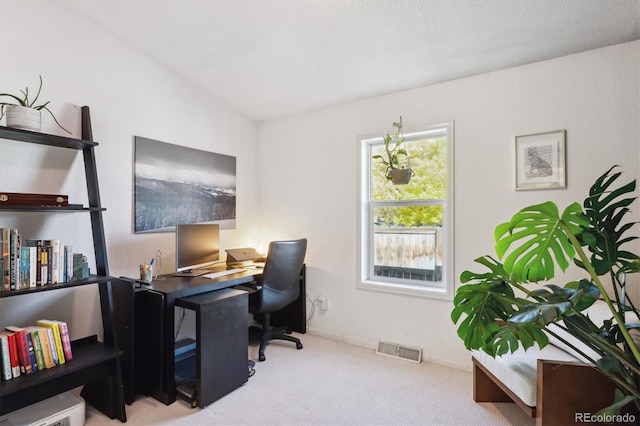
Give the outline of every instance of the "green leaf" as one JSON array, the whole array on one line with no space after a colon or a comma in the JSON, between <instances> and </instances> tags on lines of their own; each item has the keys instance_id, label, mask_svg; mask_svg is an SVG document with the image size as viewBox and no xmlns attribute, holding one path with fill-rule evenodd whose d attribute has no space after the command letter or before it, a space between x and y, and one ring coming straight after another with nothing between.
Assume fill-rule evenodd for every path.
<instances>
[{"instance_id":1,"label":"green leaf","mask_svg":"<svg viewBox=\"0 0 640 426\"><path fill-rule=\"evenodd\" d=\"M525 350L537 343L541 349L549 343L548 336L539 327L529 323L525 323L516 325L510 323L506 326L502 327L482 349L488 354L495 356L500 356L509 352L513 353L519 346L519 341Z\"/></svg>"},{"instance_id":2,"label":"green leaf","mask_svg":"<svg viewBox=\"0 0 640 426\"><path fill-rule=\"evenodd\" d=\"M553 278L555 274L555 262L564 271L569 265L575 254L575 249L569 240L568 233L574 234L581 233L588 223L582 214L581 208L578 203L573 203L567 207L561 216L559 216L557 206L549 201L544 203L524 208L514 215L509 222L499 225L494 232L494 236L496 243L496 252L501 260L504 257L504 266L506 271L510 273L514 280L522 282L536 282Z\"/></svg>"},{"instance_id":3,"label":"green leaf","mask_svg":"<svg viewBox=\"0 0 640 426\"><path fill-rule=\"evenodd\" d=\"M550 323L553 322L561 317L563 313L572 308L572 303L569 301L551 304L535 304L530 309L521 312L511 317L508 321L509 323L518 324L518 325L527 323L541 326L545 326Z\"/></svg>"},{"instance_id":4,"label":"green leaf","mask_svg":"<svg viewBox=\"0 0 640 426\"><path fill-rule=\"evenodd\" d=\"M572 295L572 299L574 302L576 311L582 311L595 303L599 299L601 295L599 289L588 280L582 279L578 281L571 282L565 285L564 290L573 290L577 292L579 290L581 293L581 297L577 301Z\"/></svg>"},{"instance_id":5,"label":"green leaf","mask_svg":"<svg viewBox=\"0 0 640 426\"><path fill-rule=\"evenodd\" d=\"M480 349L492 340L492 336L501 328L496 321L497 319L506 320L514 311L513 305L520 302L515 296L512 287L505 281L506 275L501 264L489 257L477 258L476 262L489 267L490 272L484 273L462 272L461 281L471 283L459 287L454 298L454 308L451 314L452 321L457 324L464 314L464 318L459 324L457 332L464 342L467 349Z\"/></svg>"},{"instance_id":6,"label":"green leaf","mask_svg":"<svg viewBox=\"0 0 640 426\"><path fill-rule=\"evenodd\" d=\"M622 223L623 219L631 211L627 208L636 198L630 195L636 191L636 181L634 180L616 189L610 189L622 173L612 171L618 166L614 166L599 177L590 189L589 196L583 203L586 216L589 220L589 233L591 237L588 241L583 239L588 245L588 249L591 253L591 262L597 274L602 275L608 273L616 265L627 265L637 260L638 256L621 249L622 245L637 238L633 236L628 238L623 235L633 227L637 222ZM582 262L576 262L579 266L584 267Z\"/></svg>"},{"instance_id":7,"label":"green leaf","mask_svg":"<svg viewBox=\"0 0 640 426\"><path fill-rule=\"evenodd\" d=\"M23 99L13 95L5 93L0 93L0 97L3 96L7 96L12 98L16 100L20 106L28 106ZM2 102L4 103L1 104L6 105L12 105L14 104Z\"/></svg>"}]
</instances>

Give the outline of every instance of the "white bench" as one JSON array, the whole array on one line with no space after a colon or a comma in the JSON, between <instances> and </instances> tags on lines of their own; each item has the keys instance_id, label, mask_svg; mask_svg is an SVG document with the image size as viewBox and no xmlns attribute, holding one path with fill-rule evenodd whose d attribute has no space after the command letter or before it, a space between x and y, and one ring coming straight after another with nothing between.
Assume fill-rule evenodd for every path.
<instances>
[{"instance_id":1,"label":"white bench","mask_svg":"<svg viewBox=\"0 0 640 426\"><path fill-rule=\"evenodd\" d=\"M536 418L537 426L560 425L579 423L581 413L594 414L600 409L613 403L615 385L586 359L561 341L550 335L550 343L542 349L535 346L525 351L521 347L513 353L494 358L481 351L472 351L474 391L473 396L475 402L514 402L529 415ZM598 301L586 311L595 324L599 324L612 316L604 301ZM556 332L591 356L592 351L563 330L555 326Z\"/></svg>"}]
</instances>

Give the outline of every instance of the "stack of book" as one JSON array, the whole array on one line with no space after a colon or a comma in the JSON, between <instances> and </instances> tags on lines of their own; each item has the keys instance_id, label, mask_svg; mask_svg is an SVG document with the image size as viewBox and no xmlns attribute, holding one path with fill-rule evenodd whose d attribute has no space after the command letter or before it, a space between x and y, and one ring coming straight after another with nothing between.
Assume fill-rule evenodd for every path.
<instances>
[{"instance_id":1,"label":"stack of book","mask_svg":"<svg viewBox=\"0 0 640 426\"><path fill-rule=\"evenodd\" d=\"M72 245L64 245L58 240L24 239L17 229L5 228L0 228L0 276L2 280L0 291L8 291L83 279L87 279L89 274L87 258L80 253L74 253Z\"/></svg>"},{"instance_id":2,"label":"stack of book","mask_svg":"<svg viewBox=\"0 0 640 426\"><path fill-rule=\"evenodd\" d=\"M36 325L27 327L7 326L4 331L0 331L0 364L1 368L0 379L5 380L10 380L19 376L31 374L63 364L72 360L73 357L67 324L62 321L41 319L37 321Z\"/></svg>"}]
</instances>

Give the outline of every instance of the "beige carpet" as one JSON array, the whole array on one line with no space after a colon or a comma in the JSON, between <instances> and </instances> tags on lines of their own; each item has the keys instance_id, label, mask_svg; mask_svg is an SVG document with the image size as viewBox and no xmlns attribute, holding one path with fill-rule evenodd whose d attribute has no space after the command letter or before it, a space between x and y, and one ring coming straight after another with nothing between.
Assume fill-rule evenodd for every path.
<instances>
[{"instance_id":1,"label":"beige carpet","mask_svg":"<svg viewBox=\"0 0 640 426\"><path fill-rule=\"evenodd\" d=\"M265 362L256 364L256 373L245 385L205 408L191 408L181 400L167 406L150 397L139 396L127 409L128 424L135 425L406 425L522 425L532 426L535 422L513 404L474 403L472 399L472 374L424 362L419 364L375 354L372 350L307 334L301 336L305 348L298 351L293 344L276 342L267 346ZM88 405L86 425L122 424L117 420L111 420ZM257 347L249 346L249 357L257 360Z\"/></svg>"}]
</instances>

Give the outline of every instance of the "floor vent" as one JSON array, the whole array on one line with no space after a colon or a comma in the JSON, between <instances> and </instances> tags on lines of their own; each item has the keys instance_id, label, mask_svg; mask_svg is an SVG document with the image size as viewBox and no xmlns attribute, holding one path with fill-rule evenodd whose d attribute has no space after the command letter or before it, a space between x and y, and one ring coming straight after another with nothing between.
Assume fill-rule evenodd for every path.
<instances>
[{"instance_id":1,"label":"floor vent","mask_svg":"<svg viewBox=\"0 0 640 426\"><path fill-rule=\"evenodd\" d=\"M421 348L411 347L392 343L379 341L377 348L376 353L389 356L403 359L414 362L419 363L421 362L422 350Z\"/></svg>"}]
</instances>

